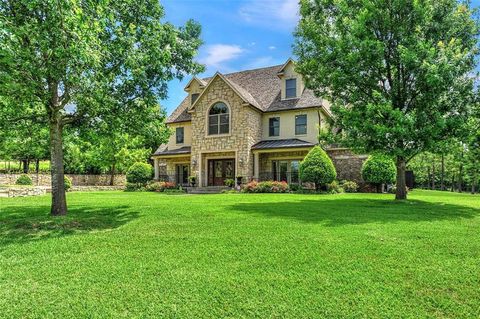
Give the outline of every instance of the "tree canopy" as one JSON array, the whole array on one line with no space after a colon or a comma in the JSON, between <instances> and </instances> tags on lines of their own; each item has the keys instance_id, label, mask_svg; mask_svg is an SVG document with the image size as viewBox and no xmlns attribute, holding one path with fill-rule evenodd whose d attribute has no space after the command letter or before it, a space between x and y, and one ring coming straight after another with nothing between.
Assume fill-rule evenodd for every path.
<instances>
[{"instance_id":1,"label":"tree canopy","mask_svg":"<svg viewBox=\"0 0 480 319\"><path fill-rule=\"evenodd\" d=\"M40 122L48 126L52 177L52 215L67 214L64 185L63 144L63 130L66 125L89 127L120 114L132 128L145 121L146 116L158 111L158 100L167 96L167 81L176 78L181 78L187 73L197 73L204 68L193 60L201 43L200 37L201 25L189 20L184 26L178 27L163 21L164 11L158 0L89 0L85 1L73 0L0 0L0 125L6 127L10 123L22 120Z\"/></svg>"},{"instance_id":2,"label":"tree canopy","mask_svg":"<svg viewBox=\"0 0 480 319\"><path fill-rule=\"evenodd\" d=\"M397 199L406 199L405 184L405 164L418 153L428 149L436 142L459 134L459 128L469 118L468 105L472 98L473 80L471 74L476 65L478 24L468 3L454 0L432 0L424 1L402 0L301 0L301 17L296 34L295 52L299 57L297 69L304 76L306 86L314 90L316 94L332 101L336 127L341 129L346 145L368 152L382 152L396 158L397 174Z\"/></svg>"}]
</instances>

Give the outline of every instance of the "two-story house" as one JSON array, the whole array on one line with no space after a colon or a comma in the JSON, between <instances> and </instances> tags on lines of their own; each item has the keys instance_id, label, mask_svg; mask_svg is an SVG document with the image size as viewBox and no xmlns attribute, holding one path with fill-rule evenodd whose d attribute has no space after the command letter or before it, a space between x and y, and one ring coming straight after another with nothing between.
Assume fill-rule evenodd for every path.
<instances>
[{"instance_id":1,"label":"two-story house","mask_svg":"<svg viewBox=\"0 0 480 319\"><path fill-rule=\"evenodd\" d=\"M169 180L184 185L188 184L188 176L196 176L198 186L223 186L225 180L241 176L244 182L252 180L278 180L293 183L299 183L299 164L311 148L317 144L319 127L327 124L326 119L331 115L329 102L315 96L311 90L305 88L302 76L294 71L294 62L290 58L285 64L269 67L226 74L216 73L213 77L201 79L194 76L184 88L188 95L166 121L173 132L167 144L161 145L153 156L155 168L155 180ZM332 149L328 151L336 166L339 178L358 179L362 157L355 156L343 149Z\"/></svg>"}]
</instances>

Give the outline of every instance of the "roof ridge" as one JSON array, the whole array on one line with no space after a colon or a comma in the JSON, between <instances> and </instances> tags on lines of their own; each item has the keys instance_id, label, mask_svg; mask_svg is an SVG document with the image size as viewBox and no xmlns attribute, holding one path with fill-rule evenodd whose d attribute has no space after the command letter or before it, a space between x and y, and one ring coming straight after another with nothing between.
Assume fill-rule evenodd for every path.
<instances>
[{"instance_id":1,"label":"roof ridge","mask_svg":"<svg viewBox=\"0 0 480 319\"><path fill-rule=\"evenodd\" d=\"M266 67L256 68L244 70L227 73L221 73L218 71L215 73L219 73L223 75L223 76L227 76L237 74L249 72L256 71L273 68L277 68L283 66L283 64L278 64L280 65L275 65ZM211 76L202 78L202 80L210 79L213 78L214 75Z\"/></svg>"}]
</instances>

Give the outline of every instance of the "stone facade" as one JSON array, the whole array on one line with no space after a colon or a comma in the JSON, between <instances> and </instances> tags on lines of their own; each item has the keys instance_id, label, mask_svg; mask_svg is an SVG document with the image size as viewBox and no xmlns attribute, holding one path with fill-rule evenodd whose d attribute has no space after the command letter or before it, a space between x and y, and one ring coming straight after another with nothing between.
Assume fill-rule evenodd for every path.
<instances>
[{"instance_id":1,"label":"stone facade","mask_svg":"<svg viewBox=\"0 0 480 319\"><path fill-rule=\"evenodd\" d=\"M364 162L368 157L367 155L358 155L353 153L347 149L331 149L326 151L331 158L337 172L337 180L348 180L355 181L363 186L364 183L361 174L361 169Z\"/></svg>"},{"instance_id":2,"label":"stone facade","mask_svg":"<svg viewBox=\"0 0 480 319\"><path fill-rule=\"evenodd\" d=\"M83 175L65 174L72 179L72 186L109 186L111 175ZM32 179L33 185L42 186L51 186L51 174L28 174L31 179ZM22 174L0 174L0 185L14 185L16 181ZM125 185L126 181L126 175L116 175L114 181L114 186L120 186Z\"/></svg>"},{"instance_id":3,"label":"stone facade","mask_svg":"<svg viewBox=\"0 0 480 319\"><path fill-rule=\"evenodd\" d=\"M201 169L206 164L201 160L205 160L206 154L215 153L219 151L229 152L235 155L236 167L236 176L242 176L248 179L253 176L253 157L251 149L253 145L261 140L261 113L248 106L244 105L244 101L240 98L232 88L218 76L196 103L195 108L192 112L192 130L193 134L191 147L192 151L191 156L192 165L191 170L191 174L198 177L202 187L206 185L207 178L205 169ZM209 108L215 103L220 101L224 103L230 108L230 134L209 136L207 133L207 116Z\"/></svg>"}]
</instances>

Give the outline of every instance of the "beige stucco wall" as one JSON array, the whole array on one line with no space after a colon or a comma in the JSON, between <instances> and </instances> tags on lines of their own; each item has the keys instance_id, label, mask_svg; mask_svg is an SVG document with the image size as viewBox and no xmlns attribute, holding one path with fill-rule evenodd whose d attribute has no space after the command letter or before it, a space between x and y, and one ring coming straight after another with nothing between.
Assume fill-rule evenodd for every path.
<instances>
[{"instance_id":1,"label":"beige stucco wall","mask_svg":"<svg viewBox=\"0 0 480 319\"><path fill-rule=\"evenodd\" d=\"M261 139L261 129L262 117L260 113L249 106L245 105L244 101L238 96L232 88L219 77L216 77L206 91L200 98L196 104L192 114L192 130L195 136L192 140L192 174L197 175L201 181L203 186L205 185L207 178L205 169L202 169L202 175L200 176L200 167L204 168L205 154L219 152L234 152L236 155L236 175L249 178L253 176L253 156L251 152L251 147ZM207 115L210 108L213 104L220 101L223 102L230 108L230 134L208 136Z\"/></svg>"},{"instance_id":2,"label":"beige stucco wall","mask_svg":"<svg viewBox=\"0 0 480 319\"><path fill-rule=\"evenodd\" d=\"M192 142L192 127L191 122L181 122L179 123L171 123L167 125L168 127L171 131L172 132L170 136L167 144L169 150L173 150L186 146L191 146ZM180 144L176 144L176 128L178 127L184 127L184 143Z\"/></svg>"},{"instance_id":3,"label":"beige stucco wall","mask_svg":"<svg viewBox=\"0 0 480 319\"><path fill-rule=\"evenodd\" d=\"M282 82L281 97L283 99L285 99L285 95L286 81L288 79L296 78L297 79L296 96L300 97L302 93L305 88L302 76L296 72L295 73L294 67L294 63L290 62L284 67L283 71L283 75L281 75L281 84Z\"/></svg>"},{"instance_id":4,"label":"beige stucco wall","mask_svg":"<svg viewBox=\"0 0 480 319\"><path fill-rule=\"evenodd\" d=\"M313 143L318 143L319 122L321 118L321 125L327 125L325 121L325 114L318 108L310 108L310 109L276 112L268 113L264 113L262 117L262 139L266 140L287 139L296 138ZM307 134L301 135L295 135L295 116L303 114L307 115ZM280 135L275 137L269 137L269 119L273 117L280 117Z\"/></svg>"}]
</instances>

